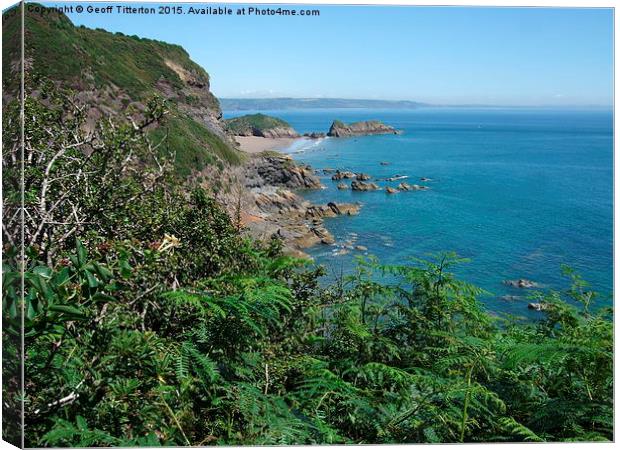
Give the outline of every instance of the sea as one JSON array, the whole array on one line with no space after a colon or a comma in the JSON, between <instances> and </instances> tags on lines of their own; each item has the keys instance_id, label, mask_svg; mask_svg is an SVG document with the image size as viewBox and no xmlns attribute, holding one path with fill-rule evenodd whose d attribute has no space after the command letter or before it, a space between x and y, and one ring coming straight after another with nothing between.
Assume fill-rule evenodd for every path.
<instances>
[{"instance_id":1,"label":"sea","mask_svg":"<svg viewBox=\"0 0 620 450\"><path fill-rule=\"evenodd\" d=\"M317 263L326 266L328 278L354 273L358 256L375 256L384 264L414 264L413 259L433 259L433 255L452 252L469 261L451 268L458 278L480 287L486 292L479 298L491 312L531 317L541 314L527 309L532 291L507 285L504 281L524 278L536 282L542 290L569 288L569 280L562 274L562 266L567 265L583 277L599 293L598 306L612 305L613 279L613 111L609 109L444 108L436 107L407 110L342 109L259 111L288 121L298 132L327 131L334 118L348 122L376 119L401 130L401 134L299 141L284 151L317 170L326 189L302 192L303 196L314 203L341 202L359 202L362 207L359 215L327 219L324 224L335 236L337 245L320 245L307 250ZM383 188L404 182L428 186L428 190L387 194L384 189L368 192L338 190L330 174L322 174L325 168L368 173ZM225 118L257 111L225 112ZM408 177L394 183L384 180L395 176ZM342 246L361 246L362 250L348 249Z\"/></svg>"}]
</instances>

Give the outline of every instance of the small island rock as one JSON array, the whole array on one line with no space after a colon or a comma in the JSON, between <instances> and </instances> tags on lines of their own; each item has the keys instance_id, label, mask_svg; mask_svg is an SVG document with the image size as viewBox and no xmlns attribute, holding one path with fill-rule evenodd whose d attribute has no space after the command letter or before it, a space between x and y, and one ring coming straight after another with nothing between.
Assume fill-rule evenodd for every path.
<instances>
[{"instance_id":1,"label":"small island rock","mask_svg":"<svg viewBox=\"0 0 620 450\"><path fill-rule=\"evenodd\" d=\"M368 183L356 180L351 183L351 189L355 191L368 191L380 189L378 185L374 183Z\"/></svg>"},{"instance_id":2,"label":"small island rock","mask_svg":"<svg viewBox=\"0 0 620 450\"><path fill-rule=\"evenodd\" d=\"M384 124L377 120L364 121L346 124L336 119L332 124L327 135L331 137L342 137L359 136L377 134L397 134L398 132L392 127Z\"/></svg>"}]
</instances>

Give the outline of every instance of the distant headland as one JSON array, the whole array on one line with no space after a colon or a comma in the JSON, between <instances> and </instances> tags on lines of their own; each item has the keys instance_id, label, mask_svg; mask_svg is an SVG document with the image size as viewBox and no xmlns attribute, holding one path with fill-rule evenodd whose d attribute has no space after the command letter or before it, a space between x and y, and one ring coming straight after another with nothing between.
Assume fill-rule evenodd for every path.
<instances>
[{"instance_id":1,"label":"distant headland","mask_svg":"<svg viewBox=\"0 0 620 450\"><path fill-rule=\"evenodd\" d=\"M347 109L361 108L388 109L413 109L421 107L432 106L425 103L405 100L401 101L389 100L361 99L325 98L289 98L220 98L220 104L222 109L226 111L244 111L300 109Z\"/></svg>"}]
</instances>

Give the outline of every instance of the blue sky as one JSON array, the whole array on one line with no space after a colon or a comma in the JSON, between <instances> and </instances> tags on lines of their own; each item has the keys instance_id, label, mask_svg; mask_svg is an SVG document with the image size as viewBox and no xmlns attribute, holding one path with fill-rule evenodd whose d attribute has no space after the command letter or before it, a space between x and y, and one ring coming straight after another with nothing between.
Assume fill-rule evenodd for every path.
<instances>
[{"instance_id":1,"label":"blue sky","mask_svg":"<svg viewBox=\"0 0 620 450\"><path fill-rule=\"evenodd\" d=\"M442 104L545 105L610 105L613 100L613 15L612 9L423 7L345 6L317 6L321 17L148 15L144 16L113 14L68 14L74 23L181 44L192 58L211 74L213 92L220 97L334 97L414 100ZM229 4L234 10L245 5Z\"/></svg>"}]
</instances>

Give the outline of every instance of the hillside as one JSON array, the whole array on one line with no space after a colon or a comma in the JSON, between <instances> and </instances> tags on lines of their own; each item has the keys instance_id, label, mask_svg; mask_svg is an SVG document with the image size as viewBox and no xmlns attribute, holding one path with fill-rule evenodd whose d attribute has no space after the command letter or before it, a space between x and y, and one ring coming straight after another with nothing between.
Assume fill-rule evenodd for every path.
<instances>
[{"instance_id":1,"label":"hillside","mask_svg":"<svg viewBox=\"0 0 620 450\"><path fill-rule=\"evenodd\" d=\"M167 125L169 135L175 136L169 144L176 153L176 162L179 172L184 175L201 170L203 165L218 161L222 163L238 163L241 157L223 129L222 116L218 100L210 91L209 74L191 59L182 47L158 41L74 25L64 14L49 10L43 15L27 12L25 20L25 51L28 76L41 75L79 92L81 100L90 106L89 117L92 122L103 115L114 114L125 115L130 112L144 109L143 103L154 94L167 98L171 112ZM19 15L12 8L3 14L3 61L4 93L15 91L19 79L17 75L19 56Z\"/></svg>"},{"instance_id":2,"label":"hillside","mask_svg":"<svg viewBox=\"0 0 620 450\"><path fill-rule=\"evenodd\" d=\"M220 98L220 102L223 110L227 111L262 110L307 109L332 109L367 108L382 109L380 108L403 109L414 109L419 107L430 106L424 103L409 101L378 100L370 99L316 98Z\"/></svg>"},{"instance_id":3,"label":"hillside","mask_svg":"<svg viewBox=\"0 0 620 450\"><path fill-rule=\"evenodd\" d=\"M299 134L284 120L262 114L252 114L226 120L226 129L232 134L238 136L256 136L273 138L284 137L299 137Z\"/></svg>"}]
</instances>

